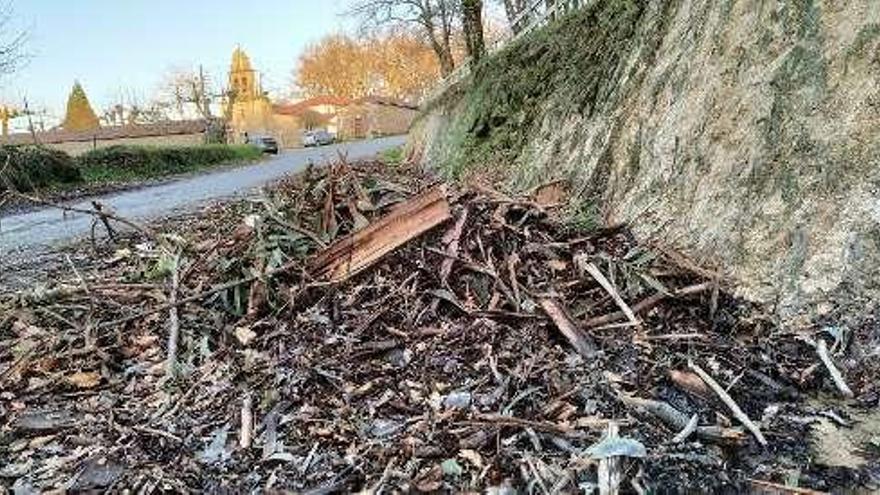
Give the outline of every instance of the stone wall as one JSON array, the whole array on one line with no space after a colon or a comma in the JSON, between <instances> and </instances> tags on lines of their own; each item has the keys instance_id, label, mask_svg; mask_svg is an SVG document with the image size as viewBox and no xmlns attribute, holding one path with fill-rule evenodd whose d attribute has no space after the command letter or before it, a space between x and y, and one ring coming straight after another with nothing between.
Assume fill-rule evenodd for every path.
<instances>
[{"instance_id":1,"label":"stone wall","mask_svg":"<svg viewBox=\"0 0 880 495\"><path fill-rule=\"evenodd\" d=\"M409 130L413 122L418 115L418 111L413 107L397 104L380 102L367 101L353 103L341 110L338 116L339 137L343 139L360 139L373 136L395 135L406 134Z\"/></svg>"},{"instance_id":2,"label":"stone wall","mask_svg":"<svg viewBox=\"0 0 880 495\"><path fill-rule=\"evenodd\" d=\"M33 135L29 133L18 133L0 137L0 144L13 145L31 145L35 142L76 155L95 149L118 145L162 146L192 146L204 144L207 122L203 120L189 120L185 121L173 121L151 124L112 126L104 126L94 130L82 131L68 131L61 129L55 129Z\"/></svg>"},{"instance_id":3,"label":"stone wall","mask_svg":"<svg viewBox=\"0 0 880 495\"><path fill-rule=\"evenodd\" d=\"M97 148L103 148L116 145L159 146L196 146L204 144L204 136L201 132L194 134L188 134L161 136L154 136L88 141L72 141L56 143L47 143L46 146L63 151L71 155L75 156Z\"/></svg>"},{"instance_id":4,"label":"stone wall","mask_svg":"<svg viewBox=\"0 0 880 495\"><path fill-rule=\"evenodd\" d=\"M801 322L819 317L866 318L880 299L880 3L875 0L684 0L614 1L593 1L584 11L503 50L466 81L433 103L417 124L411 146L425 161L454 175L498 160L512 188L524 189L554 178L569 178L575 185L575 202L595 208L606 223L629 222L639 236L675 245L699 260L722 269L742 297L774 305L784 321ZM531 76L535 82L517 82Z\"/></svg>"}]
</instances>

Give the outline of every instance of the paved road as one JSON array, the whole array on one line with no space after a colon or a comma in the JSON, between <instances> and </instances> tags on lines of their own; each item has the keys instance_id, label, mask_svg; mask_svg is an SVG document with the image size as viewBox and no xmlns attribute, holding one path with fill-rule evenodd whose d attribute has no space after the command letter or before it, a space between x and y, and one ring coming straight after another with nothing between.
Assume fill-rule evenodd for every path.
<instances>
[{"instance_id":1,"label":"paved road","mask_svg":"<svg viewBox=\"0 0 880 495\"><path fill-rule=\"evenodd\" d=\"M405 141L404 136L341 144L318 148L288 151L269 161L187 178L167 183L80 201L73 206L90 209L90 201L95 199L110 207L119 215L134 219L147 219L191 210L208 201L231 197L250 192L268 182L304 168L311 162L319 164L336 157L338 151L347 152L349 159L367 158L381 151L400 145ZM88 234L92 219L89 215L64 213L57 209L44 209L21 214L0 217L0 258L26 248L49 246Z\"/></svg>"}]
</instances>

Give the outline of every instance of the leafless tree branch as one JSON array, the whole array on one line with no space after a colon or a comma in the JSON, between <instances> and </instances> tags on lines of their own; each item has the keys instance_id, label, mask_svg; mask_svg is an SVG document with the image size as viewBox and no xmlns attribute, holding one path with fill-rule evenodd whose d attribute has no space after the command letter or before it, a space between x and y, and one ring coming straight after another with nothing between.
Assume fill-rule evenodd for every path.
<instances>
[{"instance_id":1,"label":"leafless tree branch","mask_svg":"<svg viewBox=\"0 0 880 495\"><path fill-rule=\"evenodd\" d=\"M14 72L20 68L29 58L29 54L26 52L25 47L28 40L28 32L13 25L15 17L11 1L0 2L0 74L9 74Z\"/></svg>"}]
</instances>

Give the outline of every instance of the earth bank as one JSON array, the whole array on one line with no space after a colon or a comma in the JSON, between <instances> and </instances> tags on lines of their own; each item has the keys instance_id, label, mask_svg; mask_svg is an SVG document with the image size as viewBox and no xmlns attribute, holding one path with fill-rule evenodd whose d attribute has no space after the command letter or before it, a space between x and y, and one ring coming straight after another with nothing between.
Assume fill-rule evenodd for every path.
<instances>
[{"instance_id":1,"label":"earth bank","mask_svg":"<svg viewBox=\"0 0 880 495\"><path fill-rule=\"evenodd\" d=\"M774 306L781 320L796 325L817 321L840 321L853 327L875 315L880 269L880 129L880 4L867 0L844 2L818 1L600 0L589 3L583 10L510 45L481 64L469 77L432 102L417 124L409 148L424 162L456 177L487 168L506 178L509 188L522 191L554 178L570 179L577 194L570 207L574 216L596 216L605 224L629 223L639 237L678 246L702 262L718 266L734 284L738 295Z\"/></svg>"}]
</instances>

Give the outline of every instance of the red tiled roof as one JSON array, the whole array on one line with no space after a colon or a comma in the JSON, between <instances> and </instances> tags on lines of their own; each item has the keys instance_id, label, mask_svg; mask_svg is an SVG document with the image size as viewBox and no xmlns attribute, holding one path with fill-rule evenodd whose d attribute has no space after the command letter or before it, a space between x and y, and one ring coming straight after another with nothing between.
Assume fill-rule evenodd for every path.
<instances>
[{"instance_id":1,"label":"red tiled roof","mask_svg":"<svg viewBox=\"0 0 880 495\"><path fill-rule=\"evenodd\" d=\"M293 104L277 105L273 106L273 111L278 114L287 115L300 115L311 108L319 106L332 106L343 107L349 105L352 101L346 98L327 95L329 96L320 96L307 99Z\"/></svg>"}]
</instances>

